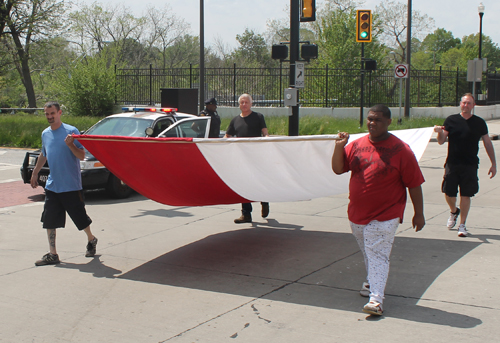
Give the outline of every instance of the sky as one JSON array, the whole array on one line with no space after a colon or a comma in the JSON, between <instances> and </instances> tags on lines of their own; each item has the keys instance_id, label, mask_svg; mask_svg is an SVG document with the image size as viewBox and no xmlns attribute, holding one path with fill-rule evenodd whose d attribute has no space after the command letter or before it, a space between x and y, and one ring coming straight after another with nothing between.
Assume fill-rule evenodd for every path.
<instances>
[{"instance_id":1,"label":"sky","mask_svg":"<svg viewBox=\"0 0 500 343\"><path fill-rule=\"evenodd\" d=\"M286 9L290 4L290 0L251 0L247 1L235 0L204 0L205 45L212 45L216 39L221 40L230 48L237 47L236 35L244 32L247 27L257 33L265 33L267 21L271 19L284 19L288 22L289 13ZM452 32L455 37L462 38L463 36L479 32L479 17L477 9L481 1L459 0L412 0L412 9L422 14L426 14L435 20L435 28L442 28ZM172 11L191 25L191 35L199 35L200 11L200 0L99 0L101 4L122 4L131 10L133 14L140 16L148 6L160 9L169 4ZM500 44L500 21L495 20L496 14L500 13L500 0L482 0L486 10L483 19L483 34L491 37L494 43ZM359 9L370 9L374 11L380 0L365 0L365 4ZM321 6L326 0L316 0L317 7ZM97 0L82 0L87 4L91 4ZM399 0L400 3L407 3L411 0Z\"/></svg>"}]
</instances>

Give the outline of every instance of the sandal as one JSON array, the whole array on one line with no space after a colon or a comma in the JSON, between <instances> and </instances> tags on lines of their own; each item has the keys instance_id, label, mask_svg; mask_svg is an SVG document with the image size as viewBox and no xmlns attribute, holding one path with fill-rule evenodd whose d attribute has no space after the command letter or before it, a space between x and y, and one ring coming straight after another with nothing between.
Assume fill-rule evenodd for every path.
<instances>
[{"instance_id":1,"label":"sandal","mask_svg":"<svg viewBox=\"0 0 500 343\"><path fill-rule=\"evenodd\" d=\"M364 306L362 311L371 315L381 316L383 313L383 311L382 304L376 301L372 300Z\"/></svg>"}]
</instances>

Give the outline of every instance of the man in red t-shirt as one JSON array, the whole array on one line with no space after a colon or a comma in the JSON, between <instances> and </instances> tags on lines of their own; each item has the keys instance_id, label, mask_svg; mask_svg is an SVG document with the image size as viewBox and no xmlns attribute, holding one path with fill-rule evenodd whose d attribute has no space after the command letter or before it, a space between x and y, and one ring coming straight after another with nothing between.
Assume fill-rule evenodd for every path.
<instances>
[{"instance_id":1,"label":"man in red t-shirt","mask_svg":"<svg viewBox=\"0 0 500 343\"><path fill-rule=\"evenodd\" d=\"M367 282L364 282L360 294L370 297L370 301L364 306L363 311L375 315L382 315L385 288L389 272L389 259L397 226L402 222L406 201L407 187L415 210L412 224L416 231L420 231L425 224L423 209L423 197L421 185L424 181L418 162L409 146L389 132L388 128L391 123L391 112L386 105L376 105L370 109L367 118L367 126L369 134L347 145L349 134L344 132L339 133L332 158L332 168L336 175L351 171L349 190L348 216L352 231L363 254L367 273Z\"/></svg>"}]
</instances>

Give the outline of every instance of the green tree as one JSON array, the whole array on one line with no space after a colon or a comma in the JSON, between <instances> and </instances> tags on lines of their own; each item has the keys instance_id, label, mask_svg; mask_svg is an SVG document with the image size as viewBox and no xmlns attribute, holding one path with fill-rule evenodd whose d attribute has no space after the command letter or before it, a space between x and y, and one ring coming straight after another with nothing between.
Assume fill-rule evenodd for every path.
<instances>
[{"instance_id":1,"label":"green tree","mask_svg":"<svg viewBox=\"0 0 500 343\"><path fill-rule=\"evenodd\" d=\"M438 28L432 33L427 35L422 43L423 47L426 51L431 51L439 55L440 54L451 49L452 48L456 47L461 44L460 39L453 36L452 32L448 31L443 28Z\"/></svg>"},{"instance_id":2,"label":"green tree","mask_svg":"<svg viewBox=\"0 0 500 343\"><path fill-rule=\"evenodd\" d=\"M246 28L244 33L236 35L236 39L240 45L233 53L231 57L232 60L239 65L249 67L262 67L267 68L275 64L271 57L270 52L263 35L255 33L253 30Z\"/></svg>"},{"instance_id":3,"label":"green tree","mask_svg":"<svg viewBox=\"0 0 500 343\"><path fill-rule=\"evenodd\" d=\"M359 68L361 64L361 43L356 42L355 34L356 30L356 9L359 5L359 3L347 0L341 1L333 1L331 0L324 9L318 12L317 18L312 27L315 34L317 44L319 48L319 55L314 65L323 65L327 64L333 68ZM378 42L378 37L380 33L375 23L373 28L372 43L364 43L365 58L370 58L375 60L379 63L379 68L385 65L386 48Z\"/></svg>"},{"instance_id":4,"label":"green tree","mask_svg":"<svg viewBox=\"0 0 500 343\"><path fill-rule=\"evenodd\" d=\"M442 53L440 57L440 62L443 66L456 68L457 67L462 70L466 70L468 61L477 58L479 54L479 34L471 34L462 38L461 44ZM500 50L497 44L493 42L489 36L483 35L482 40L482 58L486 58L488 62L488 70L496 70L500 69Z\"/></svg>"},{"instance_id":5,"label":"green tree","mask_svg":"<svg viewBox=\"0 0 500 343\"><path fill-rule=\"evenodd\" d=\"M481 54L482 58L487 58L489 70L496 70L500 68L500 50L497 44L492 41L490 37L486 35L482 35L482 49ZM479 57L479 34L471 34L462 38L462 47L464 51L465 58L469 60Z\"/></svg>"},{"instance_id":6,"label":"green tree","mask_svg":"<svg viewBox=\"0 0 500 343\"><path fill-rule=\"evenodd\" d=\"M18 1L14 0L0 0L0 38L3 34L5 28L7 24L12 11L14 7Z\"/></svg>"},{"instance_id":7,"label":"green tree","mask_svg":"<svg viewBox=\"0 0 500 343\"><path fill-rule=\"evenodd\" d=\"M162 64L160 65L164 68L174 68L187 67L191 64L196 65L199 63L199 59L200 45L198 37L187 34L183 36L178 38L169 46L165 50L161 52L161 58Z\"/></svg>"},{"instance_id":8,"label":"green tree","mask_svg":"<svg viewBox=\"0 0 500 343\"><path fill-rule=\"evenodd\" d=\"M126 61L129 66L139 67L143 64L143 60L146 54L140 39L143 34L146 19L142 17L138 18L132 15L130 10L121 5L109 5L105 7L96 2L89 6L84 5L77 11L71 13L69 17L71 25L70 33L74 42L79 45L82 54L89 55L100 52L108 48L112 44L112 48L117 54L118 61Z\"/></svg>"},{"instance_id":9,"label":"green tree","mask_svg":"<svg viewBox=\"0 0 500 343\"><path fill-rule=\"evenodd\" d=\"M188 34L190 25L174 13L168 4L161 9L157 9L153 7L148 8L146 15L146 23L145 38L146 46L152 51L159 52L160 58L156 63L157 66L164 68L170 68L189 65L195 55L199 57L199 42L197 38ZM197 47L198 52L195 52Z\"/></svg>"},{"instance_id":10,"label":"green tree","mask_svg":"<svg viewBox=\"0 0 500 343\"><path fill-rule=\"evenodd\" d=\"M129 67L143 68L153 64L157 66L167 68L179 62L177 61L169 61L167 50L178 42L182 40L189 30L189 24L174 14L168 5L160 9L149 7L143 16L134 16L129 8L122 5L105 5L96 2L89 6L84 5L70 15L72 39L80 46L81 52L90 55L96 52L100 52L111 47L115 50L118 62L123 62Z\"/></svg>"},{"instance_id":11,"label":"green tree","mask_svg":"<svg viewBox=\"0 0 500 343\"><path fill-rule=\"evenodd\" d=\"M443 66L453 68L458 68L462 70L467 70L467 62L468 60L466 54L464 54L464 49L460 47L455 47L447 51L442 53L441 56L440 61Z\"/></svg>"},{"instance_id":12,"label":"green tree","mask_svg":"<svg viewBox=\"0 0 500 343\"><path fill-rule=\"evenodd\" d=\"M71 114L82 116L104 116L112 114L115 98L117 93L114 68L114 60L104 52L91 57L86 57L83 61L72 64L69 68L58 72L58 78L60 81L60 95L61 103L67 106Z\"/></svg>"},{"instance_id":13,"label":"green tree","mask_svg":"<svg viewBox=\"0 0 500 343\"><path fill-rule=\"evenodd\" d=\"M2 41L4 47L8 52L24 86L29 107L36 108L36 97L30 68L31 48L34 43L41 39L57 35L63 26L64 21L62 17L65 12L64 4L62 0L36 0L32 1L3 1L0 3L1 15L0 23L4 22ZM10 8L10 13L6 13Z\"/></svg>"},{"instance_id":14,"label":"green tree","mask_svg":"<svg viewBox=\"0 0 500 343\"><path fill-rule=\"evenodd\" d=\"M393 0L388 0L382 2L376 6L375 12L377 16L377 28L380 32L379 39L382 43L389 47L399 55L399 61L403 62L407 60L407 51L406 47L407 29L408 8L406 3L400 3ZM412 50L413 48L413 38L422 39L434 26L434 19L425 14L423 14L416 10L412 10Z\"/></svg>"},{"instance_id":15,"label":"green tree","mask_svg":"<svg viewBox=\"0 0 500 343\"><path fill-rule=\"evenodd\" d=\"M413 44L412 47L412 66L418 69L435 69L437 65L441 65L441 55L445 52L456 47L460 46L461 42L459 38L455 38L451 32L439 27L434 32L427 35L422 42L419 49L415 51Z\"/></svg>"}]
</instances>

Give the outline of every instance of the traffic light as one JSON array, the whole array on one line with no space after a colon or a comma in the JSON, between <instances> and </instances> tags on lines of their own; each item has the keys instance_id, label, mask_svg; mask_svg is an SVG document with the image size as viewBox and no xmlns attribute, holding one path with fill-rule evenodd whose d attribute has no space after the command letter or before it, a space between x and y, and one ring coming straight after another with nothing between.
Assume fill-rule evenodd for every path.
<instances>
[{"instance_id":1,"label":"traffic light","mask_svg":"<svg viewBox=\"0 0 500 343\"><path fill-rule=\"evenodd\" d=\"M276 45L272 45L272 59L278 59L283 60L287 59L288 55L288 46L283 44L274 44Z\"/></svg>"},{"instance_id":2,"label":"traffic light","mask_svg":"<svg viewBox=\"0 0 500 343\"><path fill-rule=\"evenodd\" d=\"M316 19L316 11L315 0L301 0L300 22L304 22L315 21Z\"/></svg>"},{"instance_id":3,"label":"traffic light","mask_svg":"<svg viewBox=\"0 0 500 343\"><path fill-rule=\"evenodd\" d=\"M308 44L302 44L301 47L301 56L304 60L308 61L311 59L316 59L318 56L318 45L314 44L310 44L306 43Z\"/></svg>"},{"instance_id":4,"label":"traffic light","mask_svg":"<svg viewBox=\"0 0 500 343\"><path fill-rule=\"evenodd\" d=\"M356 42L372 42L372 17L371 10L356 10Z\"/></svg>"},{"instance_id":5,"label":"traffic light","mask_svg":"<svg viewBox=\"0 0 500 343\"><path fill-rule=\"evenodd\" d=\"M377 70L377 64L376 60L368 59L366 59L365 62L365 70L370 70L372 71Z\"/></svg>"}]
</instances>

